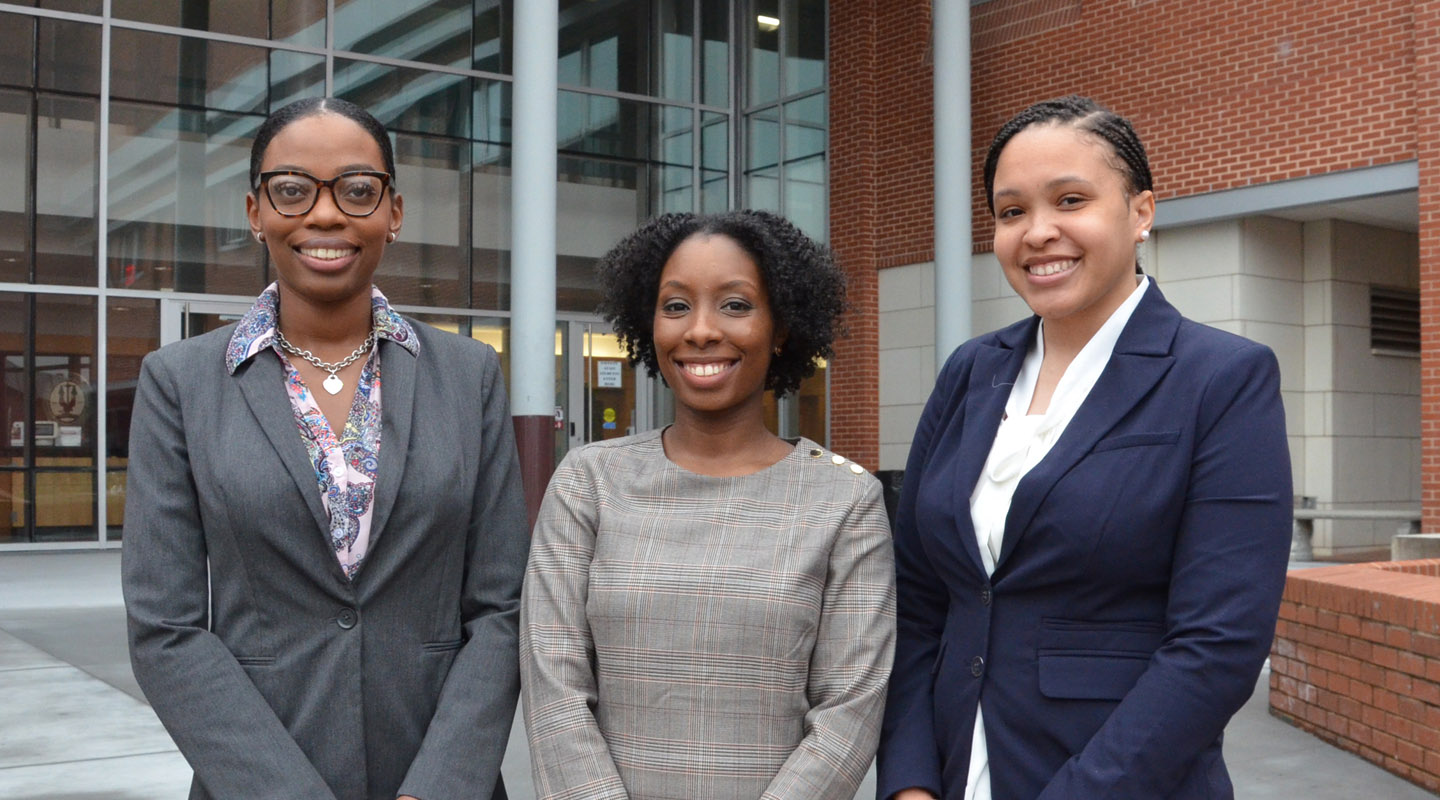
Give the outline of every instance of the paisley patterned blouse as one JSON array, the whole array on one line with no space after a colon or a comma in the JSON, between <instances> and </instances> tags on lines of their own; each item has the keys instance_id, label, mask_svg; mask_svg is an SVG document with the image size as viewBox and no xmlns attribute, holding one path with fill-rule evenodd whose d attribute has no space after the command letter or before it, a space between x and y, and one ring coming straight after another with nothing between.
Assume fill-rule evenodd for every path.
<instances>
[{"instance_id":1,"label":"paisley patterned blouse","mask_svg":"<svg viewBox=\"0 0 1440 800\"><path fill-rule=\"evenodd\" d=\"M287 376L285 386L298 428L312 465L330 522L330 540L345 574L352 579L359 571L368 547L381 433L381 372L378 346L372 349L363 367L344 430L338 437L275 337L279 299L277 284L272 283L258 298L238 324L227 346L226 365L231 375L245 361L268 348L280 358ZM396 342L414 354L418 352L418 342L409 324L391 308L380 290L372 286L373 327L378 337Z\"/></svg>"}]
</instances>

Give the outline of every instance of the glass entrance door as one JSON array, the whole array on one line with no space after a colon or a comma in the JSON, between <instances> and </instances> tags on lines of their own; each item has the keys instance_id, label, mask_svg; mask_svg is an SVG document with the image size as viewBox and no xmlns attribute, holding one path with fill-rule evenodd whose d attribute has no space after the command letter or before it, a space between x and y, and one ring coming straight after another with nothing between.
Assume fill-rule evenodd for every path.
<instances>
[{"instance_id":1,"label":"glass entrance door","mask_svg":"<svg viewBox=\"0 0 1440 800\"><path fill-rule=\"evenodd\" d=\"M566 372L561 381L566 387L567 406L564 410L569 447L573 448L586 443L614 439L656 427L653 398L655 382L642 370L631 366L615 335L605 322L576 322L561 323L565 351L570 357L564 359Z\"/></svg>"},{"instance_id":2,"label":"glass entrance door","mask_svg":"<svg viewBox=\"0 0 1440 800\"><path fill-rule=\"evenodd\" d=\"M248 311L251 303L203 300L199 301L166 298L162 303L161 330L161 343L165 344L206 333L237 321Z\"/></svg>"}]
</instances>

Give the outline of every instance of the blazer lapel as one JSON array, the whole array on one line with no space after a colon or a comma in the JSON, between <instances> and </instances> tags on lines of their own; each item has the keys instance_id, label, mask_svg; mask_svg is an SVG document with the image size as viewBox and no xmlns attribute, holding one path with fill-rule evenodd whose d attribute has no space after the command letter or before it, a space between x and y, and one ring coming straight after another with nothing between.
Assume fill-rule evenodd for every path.
<instances>
[{"instance_id":1,"label":"blazer lapel","mask_svg":"<svg viewBox=\"0 0 1440 800\"><path fill-rule=\"evenodd\" d=\"M1001 553L996 565L997 575L1026 532L1045 498L1056 483L1090 452L1094 445L1144 399L1174 363L1169 349L1181 320L1178 311L1165 300L1153 280L1124 328L1108 363L1094 386L1051 450L1020 482L1016 488L1007 518Z\"/></svg>"},{"instance_id":2,"label":"blazer lapel","mask_svg":"<svg viewBox=\"0 0 1440 800\"><path fill-rule=\"evenodd\" d=\"M417 357L401 345L383 338L380 345L382 429L378 463L369 548L371 553L381 539L384 527L394 506L404 472L410 442L416 385Z\"/></svg>"},{"instance_id":3,"label":"blazer lapel","mask_svg":"<svg viewBox=\"0 0 1440 800\"><path fill-rule=\"evenodd\" d=\"M242 394L254 417L300 491L329 550L329 518L322 504L315 472L302 441L285 387L285 377L279 360L270 353L260 352L239 366L234 375L241 388ZM338 560L331 558L332 563L338 571Z\"/></svg>"},{"instance_id":4,"label":"blazer lapel","mask_svg":"<svg viewBox=\"0 0 1440 800\"><path fill-rule=\"evenodd\" d=\"M1039 318L1033 318L1027 322L996 332L997 344L986 344L977 351L967 387L956 477L954 508L957 516L955 528L959 531L962 546L980 577L985 575L983 563L970 514L970 499L993 445L1010 393L1026 356L1028 344L1034 337Z\"/></svg>"}]
</instances>

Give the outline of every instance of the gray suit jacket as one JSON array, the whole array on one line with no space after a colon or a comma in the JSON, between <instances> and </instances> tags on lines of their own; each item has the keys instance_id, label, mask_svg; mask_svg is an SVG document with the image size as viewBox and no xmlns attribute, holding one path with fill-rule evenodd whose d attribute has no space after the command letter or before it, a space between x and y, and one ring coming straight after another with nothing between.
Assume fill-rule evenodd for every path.
<instances>
[{"instance_id":1,"label":"gray suit jacket","mask_svg":"<svg viewBox=\"0 0 1440 800\"><path fill-rule=\"evenodd\" d=\"M144 360L132 423L122 566L132 662L140 686L197 775L190 798L386 799L405 793L427 800L505 797L499 771L518 693L517 617L528 535L512 427L497 356L488 346L412 322L420 344L418 355L381 339L382 433L370 545L363 569L349 582L329 544L327 516L283 384L283 368L274 353L262 352L228 375L223 356L233 326L163 348Z\"/></svg>"}]
</instances>

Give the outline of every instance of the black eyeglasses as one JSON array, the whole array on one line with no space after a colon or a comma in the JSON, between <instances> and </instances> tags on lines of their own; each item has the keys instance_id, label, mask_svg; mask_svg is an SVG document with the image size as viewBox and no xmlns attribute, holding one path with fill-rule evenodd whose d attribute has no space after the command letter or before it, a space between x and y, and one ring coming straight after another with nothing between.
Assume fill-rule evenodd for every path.
<instances>
[{"instance_id":1,"label":"black eyeglasses","mask_svg":"<svg viewBox=\"0 0 1440 800\"><path fill-rule=\"evenodd\" d=\"M349 217L367 217L378 209L386 189L392 185L392 178L388 173L372 171L351 171L342 173L328 180L322 180L302 171L292 170L278 170L259 173L257 187L263 187L266 195L275 211L283 216L291 217L302 216L310 212L316 204L321 188L328 187L337 207Z\"/></svg>"}]
</instances>

